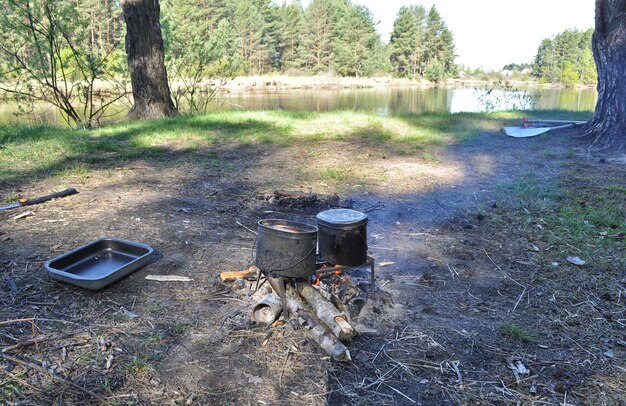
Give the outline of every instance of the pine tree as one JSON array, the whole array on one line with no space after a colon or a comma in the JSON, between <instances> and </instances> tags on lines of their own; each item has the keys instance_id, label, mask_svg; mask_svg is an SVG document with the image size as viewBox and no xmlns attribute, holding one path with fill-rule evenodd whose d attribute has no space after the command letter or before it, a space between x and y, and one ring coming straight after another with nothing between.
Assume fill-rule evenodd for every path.
<instances>
[{"instance_id":1,"label":"pine tree","mask_svg":"<svg viewBox=\"0 0 626 406\"><path fill-rule=\"evenodd\" d=\"M233 16L233 27L240 42L239 47L239 56L247 65L249 73L258 72L263 60L268 57L268 51L262 41L263 35L263 19L261 14L254 4L252 0L239 0Z\"/></svg>"},{"instance_id":2,"label":"pine tree","mask_svg":"<svg viewBox=\"0 0 626 406\"><path fill-rule=\"evenodd\" d=\"M371 13L366 7L349 4L343 11L343 15L339 18L335 28L336 35L334 36L333 47L334 56L333 67L336 72L344 76L360 76L372 74L375 65L373 61L374 55L373 51L380 40L379 36L376 31Z\"/></svg>"},{"instance_id":3,"label":"pine tree","mask_svg":"<svg viewBox=\"0 0 626 406\"><path fill-rule=\"evenodd\" d=\"M424 74L425 64L425 57L424 53L425 49L425 44L424 42L426 26L426 11L424 7L420 5L414 5L409 8L414 17L416 30L414 40L413 51L409 58L411 65L411 75L414 77Z\"/></svg>"},{"instance_id":4,"label":"pine tree","mask_svg":"<svg viewBox=\"0 0 626 406\"><path fill-rule=\"evenodd\" d=\"M395 21L393 30L390 39L390 60L398 75L402 77L415 76L414 61L415 50L417 41L418 29L414 15L409 8L403 6L399 11Z\"/></svg>"},{"instance_id":5,"label":"pine tree","mask_svg":"<svg viewBox=\"0 0 626 406\"><path fill-rule=\"evenodd\" d=\"M277 48L278 66L282 74L291 69L297 69L302 67L305 63L303 55L302 38L304 30L304 14L301 6L299 2L293 2L289 3L284 3L279 9L278 29L279 33Z\"/></svg>"},{"instance_id":6,"label":"pine tree","mask_svg":"<svg viewBox=\"0 0 626 406\"><path fill-rule=\"evenodd\" d=\"M443 65L444 77L453 76L456 72L454 61L455 57L454 50L455 49L453 36L447 27L441 16L433 4L428 14L425 35L425 49L424 53L426 64L432 64L432 60L436 60Z\"/></svg>"},{"instance_id":7,"label":"pine tree","mask_svg":"<svg viewBox=\"0 0 626 406\"><path fill-rule=\"evenodd\" d=\"M430 77L437 77L439 81L446 77L456 75L456 69L454 49L454 39L452 34L438 12L434 5L427 14L423 6L416 5L408 7L402 7L397 16L390 41L391 51L391 63L395 68L398 75L405 77L425 76L428 67Z\"/></svg>"},{"instance_id":8,"label":"pine tree","mask_svg":"<svg viewBox=\"0 0 626 406\"><path fill-rule=\"evenodd\" d=\"M313 73L319 73L328 69L332 60L332 31L333 29L327 0L312 0L305 12L305 22L306 20L304 42L306 63L306 67Z\"/></svg>"}]
</instances>

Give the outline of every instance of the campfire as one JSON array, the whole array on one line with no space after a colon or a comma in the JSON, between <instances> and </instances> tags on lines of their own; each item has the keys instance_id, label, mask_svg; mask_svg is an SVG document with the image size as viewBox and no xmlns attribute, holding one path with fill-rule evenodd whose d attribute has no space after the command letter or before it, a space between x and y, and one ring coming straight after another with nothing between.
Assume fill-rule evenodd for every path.
<instances>
[{"instance_id":1,"label":"campfire","mask_svg":"<svg viewBox=\"0 0 626 406\"><path fill-rule=\"evenodd\" d=\"M251 316L253 321L269 325L282 322L278 319L283 315L283 321L291 316L295 318L299 324L319 346L327 354L337 361L351 361L351 356L346 344L356 335L352 323L357 320L360 313L367 300L367 294L373 285L363 280L363 272L360 268L330 267L326 264L319 264L316 274L308 278L295 278L281 281L285 284L286 312L283 308L283 302L279 292L281 288L276 285L276 278L265 278L262 272L256 268L261 281L258 286L268 280L273 292L262 297L254 307ZM373 270L374 259L367 261Z\"/></svg>"},{"instance_id":2,"label":"campfire","mask_svg":"<svg viewBox=\"0 0 626 406\"><path fill-rule=\"evenodd\" d=\"M349 209L332 209L317 214L317 227L292 221L273 219L259 221L255 266L239 273L222 273L222 281L235 280L239 278L256 279L255 292L260 292L260 288L267 282L271 287L271 292L261 297L253 308L251 318L255 322L270 325L293 317L326 354L338 361L351 361L351 355L346 345L355 335L354 323L366 303L368 292L375 292L375 259L367 253L367 234L366 229L368 218L366 213ZM369 268L369 273L362 269Z\"/></svg>"}]
</instances>

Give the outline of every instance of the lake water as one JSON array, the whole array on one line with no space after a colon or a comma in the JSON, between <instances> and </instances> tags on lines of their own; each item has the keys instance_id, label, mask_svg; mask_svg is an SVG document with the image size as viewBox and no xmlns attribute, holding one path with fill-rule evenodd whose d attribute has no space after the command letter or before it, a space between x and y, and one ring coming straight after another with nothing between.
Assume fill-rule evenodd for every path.
<instances>
[{"instance_id":1,"label":"lake water","mask_svg":"<svg viewBox=\"0 0 626 406\"><path fill-rule=\"evenodd\" d=\"M531 109L544 110L594 111L597 95L595 89L556 89L517 91L509 91L466 88L389 88L383 89L297 90L265 93L260 92L238 93L223 95L209 106L209 110L265 110L310 111L323 112L343 110L354 110L370 112L379 115L461 112L473 112L507 110L527 110ZM11 102L0 102L0 123L41 123L65 125L60 115L52 109L39 106L32 116L15 116L18 109L16 104ZM122 119L124 112L112 118Z\"/></svg>"}]
</instances>

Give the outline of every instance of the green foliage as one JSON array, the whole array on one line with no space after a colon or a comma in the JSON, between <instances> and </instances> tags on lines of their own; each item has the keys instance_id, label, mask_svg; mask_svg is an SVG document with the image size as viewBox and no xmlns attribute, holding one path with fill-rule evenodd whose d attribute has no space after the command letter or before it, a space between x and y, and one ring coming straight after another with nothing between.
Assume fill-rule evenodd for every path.
<instances>
[{"instance_id":1,"label":"green foliage","mask_svg":"<svg viewBox=\"0 0 626 406\"><path fill-rule=\"evenodd\" d=\"M312 0L305 12L305 31L303 47L304 47L305 63L306 68L313 73L318 73L329 70L332 58L332 34L334 22L331 17L330 10L330 0Z\"/></svg>"},{"instance_id":2,"label":"green foliage","mask_svg":"<svg viewBox=\"0 0 626 406\"><path fill-rule=\"evenodd\" d=\"M334 59L333 63L335 71L343 76L359 76L370 75L376 67L374 61L374 51L379 41L379 37L375 29L373 21L373 17L368 9L363 6L348 6L343 17L337 22L336 29L336 35L334 41Z\"/></svg>"},{"instance_id":3,"label":"green foliage","mask_svg":"<svg viewBox=\"0 0 626 406\"><path fill-rule=\"evenodd\" d=\"M390 60L398 75L404 77L412 77L423 76L436 82L457 75L457 68L454 62L455 56L455 48L453 36L434 5L427 14L422 6L401 7L396 19L390 41L391 50Z\"/></svg>"},{"instance_id":4,"label":"green foliage","mask_svg":"<svg viewBox=\"0 0 626 406\"><path fill-rule=\"evenodd\" d=\"M584 84L595 84L597 80L597 74L591 48L591 38L593 30L580 31L573 29L569 29L551 38L543 40L538 48L533 67L533 74L542 83L562 83L567 85Z\"/></svg>"},{"instance_id":5,"label":"green foliage","mask_svg":"<svg viewBox=\"0 0 626 406\"><path fill-rule=\"evenodd\" d=\"M244 72L245 64L238 50L238 43L236 30L227 19L215 20L203 6L203 0L164 0L162 10L162 16L166 63L173 101L179 111L204 112L209 102L219 92L221 82Z\"/></svg>"},{"instance_id":6,"label":"green foliage","mask_svg":"<svg viewBox=\"0 0 626 406\"><path fill-rule=\"evenodd\" d=\"M281 73L285 73L291 69L298 69L304 65L304 59L302 43L303 43L304 23L304 13L300 4L292 3L284 3L278 10L278 42L276 48L276 56Z\"/></svg>"},{"instance_id":7,"label":"green foliage","mask_svg":"<svg viewBox=\"0 0 626 406\"><path fill-rule=\"evenodd\" d=\"M573 85L578 83L580 79L579 75L574 64L570 61L566 61L563 65L560 75L560 82L567 85Z\"/></svg>"},{"instance_id":8,"label":"green foliage","mask_svg":"<svg viewBox=\"0 0 626 406\"><path fill-rule=\"evenodd\" d=\"M415 77L422 72L421 66L423 58L421 57L422 53L421 35L423 30L423 23L425 12L423 6L416 6L413 10L408 7L402 7L399 12L394 24L394 28L390 40L390 59L398 75L405 77Z\"/></svg>"},{"instance_id":9,"label":"green foliage","mask_svg":"<svg viewBox=\"0 0 626 406\"><path fill-rule=\"evenodd\" d=\"M531 68L531 64L527 63L510 63L503 66L502 70L506 70L520 73L525 70Z\"/></svg>"},{"instance_id":10,"label":"green foliage","mask_svg":"<svg viewBox=\"0 0 626 406\"><path fill-rule=\"evenodd\" d=\"M424 76L427 80L435 82L439 82L445 78L445 69L443 64L436 58L429 61L424 71Z\"/></svg>"},{"instance_id":11,"label":"green foliage","mask_svg":"<svg viewBox=\"0 0 626 406\"><path fill-rule=\"evenodd\" d=\"M207 101L217 94L222 83L238 75L279 72L285 74L336 74L344 76L359 76L395 73L404 77L422 77L429 62L436 58L443 66L445 78L455 74L453 37L434 6L429 12L417 5L400 8L390 46L383 44L375 27L377 23L369 9L350 0L311 0L305 8L297 1L279 3L271 0L160 0L161 20L168 75L172 97L179 110L194 112L204 111ZM35 72L41 84L46 77L53 83L55 75L76 83L71 96L77 98L104 77L125 78L128 72L124 48L124 28L119 0L34 0L27 2L0 0L5 12L0 22L5 50L12 50L11 44L21 44L18 39L33 37L25 34L28 24L13 11L25 5L32 8L34 17L42 18L46 9L52 10L55 42L49 50L45 38L36 46L31 38L24 45L21 59L28 61L28 72ZM37 87L30 77L25 79L10 55L0 56L0 67L3 79L19 83L20 89L30 96ZM97 124L98 118L84 118L85 112L68 111L64 115L81 125L87 120L89 125ZM45 55L57 55L51 63ZM63 103L56 102L57 107L63 108ZM55 96L48 100L55 103Z\"/></svg>"},{"instance_id":12,"label":"green foliage","mask_svg":"<svg viewBox=\"0 0 626 406\"><path fill-rule=\"evenodd\" d=\"M119 60L121 31L119 21L120 15L119 10L112 0L78 0L74 2L47 0L20 1L12 0L0 0L0 6L3 11L0 15L0 65L3 69L0 73L0 89L10 94L23 104L30 105L37 101L48 103L60 109L64 118L71 124L89 127L97 124L108 106L122 98L126 92L124 78L120 76L122 69L109 69L120 65ZM100 92L100 88L105 88L107 92Z\"/></svg>"}]
</instances>

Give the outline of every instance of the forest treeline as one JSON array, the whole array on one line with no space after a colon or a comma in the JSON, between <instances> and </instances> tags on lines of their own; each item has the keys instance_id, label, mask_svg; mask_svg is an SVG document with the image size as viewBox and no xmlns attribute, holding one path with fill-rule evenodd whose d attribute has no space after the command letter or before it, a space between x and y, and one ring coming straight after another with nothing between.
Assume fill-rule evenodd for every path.
<instances>
[{"instance_id":1,"label":"forest treeline","mask_svg":"<svg viewBox=\"0 0 626 406\"><path fill-rule=\"evenodd\" d=\"M584 84L595 84L597 80L597 73L591 46L591 41L593 33L593 29L582 31L574 29L569 29L551 38L544 39L539 46L533 65L533 75L542 83L562 83L567 85Z\"/></svg>"},{"instance_id":2,"label":"forest treeline","mask_svg":"<svg viewBox=\"0 0 626 406\"><path fill-rule=\"evenodd\" d=\"M297 1L278 3L271 0L161 0L161 18L168 70L172 77L202 76L206 78L275 73L293 75L335 74L341 76L393 75L397 77L420 78L437 81L457 76L459 69L455 63L454 36L435 7L427 10L421 5L403 6L398 10L389 42L384 44L376 29L377 21L368 8L348 0L312 0L305 8ZM64 53L70 55L72 46L87 58L102 59L102 69L115 74L126 73L126 56L124 50L125 29L118 0L31 0L35 20L45 17L37 11L47 3L56 3L52 8L54 21L69 38ZM542 41L532 65L532 75L543 83L588 84L595 83L596 75L591 46L591 31L569 30ZM1 24L0 66L5 77L11 72L16 74L21 66L14 66L16 53L36 53L36 47L23 37L24 29L11 22L13 10L19 7L20 0L0 0L5 6ZM520 70L527 66L511 64L504 67L519 66Z\"/></svg>"},{"instance_id":3,"label":"forest treeline","mask_svg":"<svg viewBox=\"0 0 626 406\"><path fill-rule=\"evenodd\" d=\"M392 73L398 76L416 78L421 76L436 82L455 75L454 38L434 5L429 11L420 6L402 7L399 11L389 44L383 43L377 31L375 18L367 7L355 4L349 0L312 0L305 9L299 2L284 2L279 5L270 0L162 0L162 17L169 62L175 64L193 54L195 60L229 75L243 75L276 73L292 75L313 75L323 73L357 77Z\"/></svg>"},{"instance_id":4,"label":"forest treeline","mask_svg":"<svg viewBox=\"0 0 626 406\"><path fill-rule=\"evenodd\" d=\"M341 76L369 76L381 74L415 78L424 77L436 81L454 76L456 71L453 36L435 6L428 10L418 5L400 8L389 44L384 43L376 29L377 21L368 8L348 0L312 0L305 8L297 1L278 4L271 0L161 0L161 20L168 67L174 77L200 73L206 77L227 77L245 75L277 73L291 75L335 74ZM30 0L35 19L46 19L42 7L47 3L56 14L53 18L59 27L59 35L67 34L71 42L63 45L76 48L87 57L105 59L103 67L112 72L122 73L125 64L124 41L125 30L118 0ZM0 20L4 44L0 61L5 69L14 62L15 38L22 38L23 30L11 21L23 2L16 0L1 0L5 14ZM17 41L25 53L36 52L31 43Z\"/></svg>"}]
</instances>

